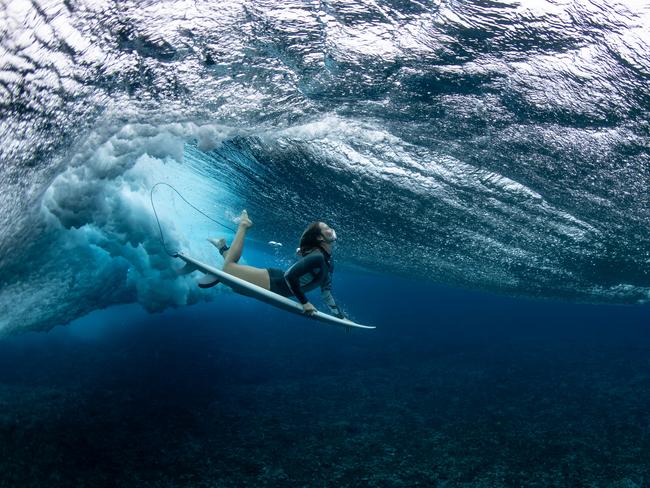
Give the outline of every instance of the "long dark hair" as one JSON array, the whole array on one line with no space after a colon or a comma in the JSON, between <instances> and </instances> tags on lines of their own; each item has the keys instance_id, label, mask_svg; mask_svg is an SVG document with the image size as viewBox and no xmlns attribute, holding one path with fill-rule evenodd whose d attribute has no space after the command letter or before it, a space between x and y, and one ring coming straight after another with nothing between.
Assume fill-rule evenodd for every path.
<instances>
[{"instance_id":1,"label":"long dark hair","mask_svg":"<svg viewBox=\"0 0 650 488\"><path fill-rule=\"evenodd\" d=\"M320 226L321 222L319 221L315 221L310 223L303 233L300 239L298 254L305 257L310 252L317 248L322 250L321 242L318 238L322 236L322 231Z\"/></svg>"}]
</instances>

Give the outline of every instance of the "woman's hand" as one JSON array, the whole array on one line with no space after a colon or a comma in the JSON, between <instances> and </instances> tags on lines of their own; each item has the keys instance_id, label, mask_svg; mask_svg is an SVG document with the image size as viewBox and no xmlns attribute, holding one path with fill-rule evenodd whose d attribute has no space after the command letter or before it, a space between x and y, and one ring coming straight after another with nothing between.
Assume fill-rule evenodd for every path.
<instances>
[{"instance_id":1,"label":"woman's hand","mask_svg":"<svg viewBox=\"0 0 650 488\"><path fill-rule=\"evenodd\" d=\"M317 312L317 309L309 302L308 302L303 305L303 313L309 316L310 316Z\"/></svg>"}]
</instances>

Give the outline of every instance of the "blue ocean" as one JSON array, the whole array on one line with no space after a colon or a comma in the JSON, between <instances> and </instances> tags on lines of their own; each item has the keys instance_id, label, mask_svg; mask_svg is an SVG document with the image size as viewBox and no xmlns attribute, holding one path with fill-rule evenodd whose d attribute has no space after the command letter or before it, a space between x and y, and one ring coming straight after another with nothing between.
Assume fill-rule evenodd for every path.
<instances>
[{"instance_id":1,"label":"blue ocean","mask_svg":"<svg viewBox=\"0 0 650 488\"><path fill-rule=\"evenodd\" d=\"M650 488L650 2L642 0L137 0L11 0L0 5L0 487L537 487ZM199 271L182 275L178 251L220 269L224 260L207 238L233 240L243 208L251 218L240 264L286 270L296 262L300 235L311 221L325 222L336 231L332 293L347 319L376 329L346 328L282 310L224 286L198 287ZM316 289L307 295L318 311L329 312Z\"/></svg>"}]
</instances>

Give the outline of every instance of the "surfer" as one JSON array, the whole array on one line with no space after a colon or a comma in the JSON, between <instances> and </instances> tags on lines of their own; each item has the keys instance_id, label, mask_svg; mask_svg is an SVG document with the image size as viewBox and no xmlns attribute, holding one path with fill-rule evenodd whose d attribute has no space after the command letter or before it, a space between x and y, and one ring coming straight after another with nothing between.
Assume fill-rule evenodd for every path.
<instances>
[{"instance_id":1,"label":"surfer","mask_svg":"<svg viewBox=\"0 0 650 488\"><path fill-rule=\"evenodd\" d=\"M322 298L336 317L345 318L335 301L331 292L333 267L332 258L332 246L337 237L335 231L323 222L311 222L300 237L298 254L302 257L285 272L276 268L258 268L237 263L242 254L246 233L253 224L245 209L241 214L238 229L229 249L224 239L209 238L208 241L215 245L224 259L223 271L234 276L285 297L295 296L301 302L304 314L311 315L317 311L304 294L320 285ZM206 288L218 284L218 279L211 282L199 285Z\"/></svg>"}]
</instances>

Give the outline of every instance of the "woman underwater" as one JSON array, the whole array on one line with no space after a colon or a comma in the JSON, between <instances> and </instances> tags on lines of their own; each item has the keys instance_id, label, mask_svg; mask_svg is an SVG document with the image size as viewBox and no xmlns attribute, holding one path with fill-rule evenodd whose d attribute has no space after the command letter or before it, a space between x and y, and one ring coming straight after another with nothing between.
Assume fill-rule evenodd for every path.
<instances>
[{"instance_id":1,"label":"woman underwater","mask_svg":"<svg viewBox=\"0 0 650 488\"><path fill-rule=\"evenodd\" d=\"M275 268L262 269L237 263L242 254L246 232L253 224L245 209L241 214L238 228L231 247L227 247L225 239L207 239L217 248L224 258L223 271L234 276L286 297L294 296L302 303L304 314L311 315L317 310L308 300L304 293L320 286L322 298L334 315L340 318L346 318L336 304L331 293L333 266L332 259L332 246L336 238L336 232L323 222L312 222L305 230L300 238L299 249L300 260L285 272ZM200 286L207 288L218 283L218 279L207 283L200 283Z\"/></svg>"}]
</instances>

